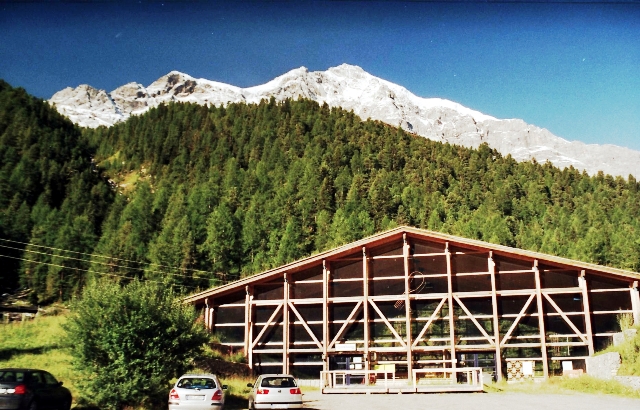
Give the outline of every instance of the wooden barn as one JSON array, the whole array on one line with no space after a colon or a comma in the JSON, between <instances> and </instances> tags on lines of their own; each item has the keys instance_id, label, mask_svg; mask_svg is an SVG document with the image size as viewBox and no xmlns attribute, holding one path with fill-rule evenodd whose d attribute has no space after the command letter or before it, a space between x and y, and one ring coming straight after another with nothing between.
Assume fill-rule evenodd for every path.
<instances>
[{"instance_id":1,"label":"wooden barn","mask_svg":"<svg viewBox=\"0 0 640 410\"><path fill-rule=\"evenodd\" d=\"M549 376L584 368L584 358L609 345L624 320L640 323L639 273L631 272L409 227L400 227L238 281L190 296L185 300L202 309L206 324L225 346L245 352L249 367L256 373L288 373L307 379L347 370L341 375L343 383L357 373L368 379L365 384L383 378L413 380L442 370L445 377L456 378L467 369L480 369L494 379Z\"/></svg>"}]
</instances>

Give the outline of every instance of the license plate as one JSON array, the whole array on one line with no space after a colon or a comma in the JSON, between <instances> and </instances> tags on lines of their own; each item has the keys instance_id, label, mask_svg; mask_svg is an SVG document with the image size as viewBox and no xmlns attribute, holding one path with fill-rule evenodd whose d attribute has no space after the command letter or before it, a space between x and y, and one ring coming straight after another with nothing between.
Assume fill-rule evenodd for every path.
<instances>
[{"instance_id":1,"label":"license plate","mask_svg":"<svg viewBox=\"0 0 640 410\"><path fill-rule=\"evenodd\" d=\"M275 409L287 409L288 407L288 405L284 404L272 404L272 408Z\"/></svg>"},{"instance_id":2,"label":"license plate","mask_svg":"<svg viewBox=\"0 0 640 410\"><path fill-rule=\"evenodd\" d=\"M204 400L205 396L203 395L186 395L186 399L189 400Z\"/></svg>"}]
</instances>

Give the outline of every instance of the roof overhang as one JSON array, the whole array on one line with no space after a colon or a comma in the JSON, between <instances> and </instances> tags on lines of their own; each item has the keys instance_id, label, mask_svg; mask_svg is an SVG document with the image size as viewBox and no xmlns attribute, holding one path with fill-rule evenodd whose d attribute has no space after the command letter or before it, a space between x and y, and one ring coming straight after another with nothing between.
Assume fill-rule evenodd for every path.
<instances>
[{"instance_id":1,"label":"roof overhang","mask_svg":"<svg viewBox=\"0 0 640 410\"><path fill-rule=\"evenodd\" d=\"M254 285L269 281L286 273L292 273L321 264L326 260L332 260L356 252L364 247L375 247L398 240L404 237L419 239L462 246L478 252L493 252L493 254L524 259L530 259L564 268L587 270L602 273L609 274L634 280L640 280L640 273L578 261L542 253L524 250L477 240L470 239L407 226L401 226L306 258L242 279L214 288L191 295L183 299L184 303L202 304L208 298L224 296L250 285Z\"/></svg>"}]
</instances>

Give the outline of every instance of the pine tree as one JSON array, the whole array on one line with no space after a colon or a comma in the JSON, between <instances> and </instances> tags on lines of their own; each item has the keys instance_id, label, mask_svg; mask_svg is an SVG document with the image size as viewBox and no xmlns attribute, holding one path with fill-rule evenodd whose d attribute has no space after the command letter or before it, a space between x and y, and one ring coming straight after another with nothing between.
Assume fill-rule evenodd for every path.
<instances>
[{"instance_id":1,"label":"pine tree","mask_svg":"<svg viewBox=\"0 0 640 410\"><path fill-rule=\"evenodd\" d=\"M239 236L239 228L238 223L228 203L223 201L216 207L207 220L207 238L202 246L202 250L208 255L211 265L215 277L227 280L231 278L239 275L239 249L240 245Z\"/></svg>"}]
</instances>

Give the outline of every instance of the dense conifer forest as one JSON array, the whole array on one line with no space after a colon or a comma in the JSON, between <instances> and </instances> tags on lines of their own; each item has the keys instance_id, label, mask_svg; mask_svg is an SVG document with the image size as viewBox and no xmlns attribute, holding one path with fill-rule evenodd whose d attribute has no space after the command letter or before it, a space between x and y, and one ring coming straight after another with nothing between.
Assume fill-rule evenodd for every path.
<instances>
[{"instance_id":1,"label":"dense conifer forest","mask_svg":"<svg viewBox=\"0 0 640 410\"><path fill-rule=\"evenodd\" d=\"M109 128L79 129L43 102L1 82L0 89L0 250L2 265L0 287L6 290L21 286L33 290L33 300L41 303L70 298L90 276L109 275L119 280L135 277L166 283L186 293L256 273L402 224L637 271L640 267L640 196L636 180L600 174L594 176L537 162L518 163L483 145L476 150L431 141L375 121L363 121L352 113L305 100L207 107L190 104L164 105Z\"/></svg>"},{"instance_id":2,"label":"dense conifer forest","mask_svg":"<svg viewBox=\"0 0 640 410\"><path fill-rule=\"evenodd\" d=\"M68 298L83 285L88 267L85 255L73 252L91 253L101 235L103 219L109 211L115 195L94 166L91 159L93 155L79 128L60 115L45 102L30 96L22 88L13 88L0 79L0 256L0 292L12 291L21 286L33 289L34 301L48 301ZM32 260L43 263L27 262Z\"/></svg>"}]
</instances>

